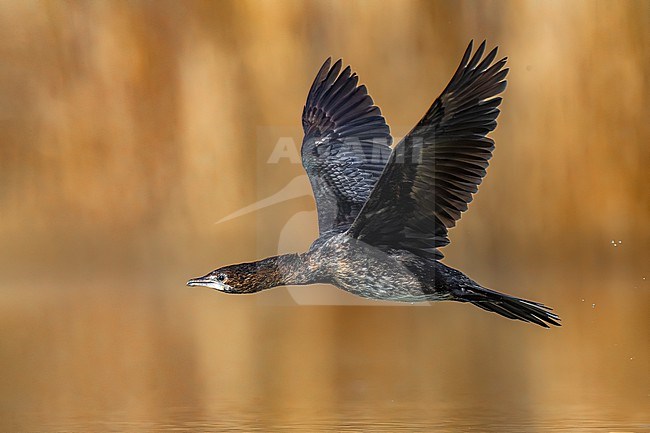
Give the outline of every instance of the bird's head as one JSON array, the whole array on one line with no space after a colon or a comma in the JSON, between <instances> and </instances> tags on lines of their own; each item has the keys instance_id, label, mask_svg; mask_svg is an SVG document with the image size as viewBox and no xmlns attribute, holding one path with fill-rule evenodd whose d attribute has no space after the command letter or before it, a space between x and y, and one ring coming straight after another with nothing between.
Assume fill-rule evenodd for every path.
<instances>
[{"instance_id":1,"label":"bird's head","mask_svg":"<svg viewBox=\"0 0 650 433\"><path fill-rule=\"evenodd\" d=\"M275 266L265 263L266 261L238 264L222 267L211 272L204 276L192 279L187 282L187 286L202 286L211 288L225 293L236 294L256 293L262 290L280 285L283 281L282 275Z\"/></svg>"},{"instance_id":2,"label":"bird's head","mask_svg":"<svg viewBox=\"0 0 650 433\"><path fill-rule=\"evenodd\" d=\"M254 290L248 290L247 280L249 279L245 273L245 270L241 269L241 265L234 265L220 268L213 271L204 276L192 279L187 282L187 286L202 286L207 287L226 293L252 293Z\"/></svg>"}]
</instances>

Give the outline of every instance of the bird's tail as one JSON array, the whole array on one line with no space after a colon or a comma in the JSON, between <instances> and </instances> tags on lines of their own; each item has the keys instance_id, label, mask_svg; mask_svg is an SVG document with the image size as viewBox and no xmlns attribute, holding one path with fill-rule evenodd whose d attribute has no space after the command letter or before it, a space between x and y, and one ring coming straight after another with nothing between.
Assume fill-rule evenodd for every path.
<instances>
[{"instance_id":1,"label":"bird's tail","mask_svg":"<svg viewBox=\"0 0 650 433\"><path fill-rule=\"evenodd\" d=\"M551 312L551 308L539 303L518 298L487 289L477 285L476 287L462 289L456 293L458 300L465 302L470 302L476 306L490 312L494 312L508 318L534 323L549 329L548 325L561 326L559 316Z\"/></svg>"}]
</instances>

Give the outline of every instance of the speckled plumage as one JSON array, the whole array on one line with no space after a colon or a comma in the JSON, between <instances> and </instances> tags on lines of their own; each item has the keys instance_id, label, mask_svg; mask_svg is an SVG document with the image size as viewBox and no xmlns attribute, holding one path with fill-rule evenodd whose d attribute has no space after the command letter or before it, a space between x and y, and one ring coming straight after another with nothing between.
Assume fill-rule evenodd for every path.
<instances>
[{"instance_id":1,"label":"speckled plumage","mask_svg":"<svg viewBox=\"0 0 650 433\"><path fill-rule=\"evenodd\" d=\"M203 285L228 293L253 293L280 285L328 283L359 296L373 299L410 302L449 300L470 303L508 318L531 322L547 328L549 324L559 326L559 317L542 304L517 298L484 288L461 272L440 262L443 256L438 249L449 243L448 232L466 209L484 176L495 144L487 135L496 127L501 98L497 97L506 87L505 58L494 63L496 48L483 57L486 45L484 41L473 55L471 42L456 72L448 85L413 130L391 151L390 131L378 107L374 105L364 86L358 86L358 78L347 66L342 72L340 59L331 66L330 58L322 65L310 89L302 118L304 133L302 159L313 189L318 211L319 235L307 252L270 257L259 261L222 267L201 278L190 280L187 285Z\"/></svg>"}]
</instances>

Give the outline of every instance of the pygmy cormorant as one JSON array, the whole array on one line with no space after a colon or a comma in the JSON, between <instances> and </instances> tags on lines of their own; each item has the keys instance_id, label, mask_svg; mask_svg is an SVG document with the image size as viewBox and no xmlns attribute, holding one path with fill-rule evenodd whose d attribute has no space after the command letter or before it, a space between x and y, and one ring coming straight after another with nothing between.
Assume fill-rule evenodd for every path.
<instances>
[{"instance_id":1,"label":"pygmy cormorant","mask_svg":"<svg viewBox=\"0 0 650 433\"><path fill-rule=\"evenodd\" d=\"M495 62L497 47L485 55L485 41L473 52L471 41L452 79L424 116L398 145L391 149L392 138L384 117L349 66L342 70L341 59L332 65L329 58L321 67L310 89L302 116L304 135L301 152L303 165L309 177L317 205L319 236L306 253L275 256L254 262L225 266L186 283L191 286L205 286L233 294L248 294L278 286L327 283L364 298L408 302L448 300L471 303L487 311L542 326L559 325L559 318L545 305L493 291L483 287L459 271L440 262L443 256L439 249L449 243L448 232L464 212L485 175L495 142L486 135L495 129L501 100L498 96L506 87L506 57Z\"/></svg>"}]
</instances>

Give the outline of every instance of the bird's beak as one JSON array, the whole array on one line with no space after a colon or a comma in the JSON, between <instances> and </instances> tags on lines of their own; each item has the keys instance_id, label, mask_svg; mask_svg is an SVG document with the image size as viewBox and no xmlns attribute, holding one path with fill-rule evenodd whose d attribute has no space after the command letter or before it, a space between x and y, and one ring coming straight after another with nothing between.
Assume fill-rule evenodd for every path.
<instances>
[{"instance_id":1,"label":"bird's beak","mask_svg":"<svg viewBox=\"0 0 650 433\"><path fill-rule=\"evenodd\" d=\"M189 280L187 283L187 286L205 286L210 287L209 284L214 282L211 279L206 276L202 277L201 277Z\"/></svg>"}]
</instances>

